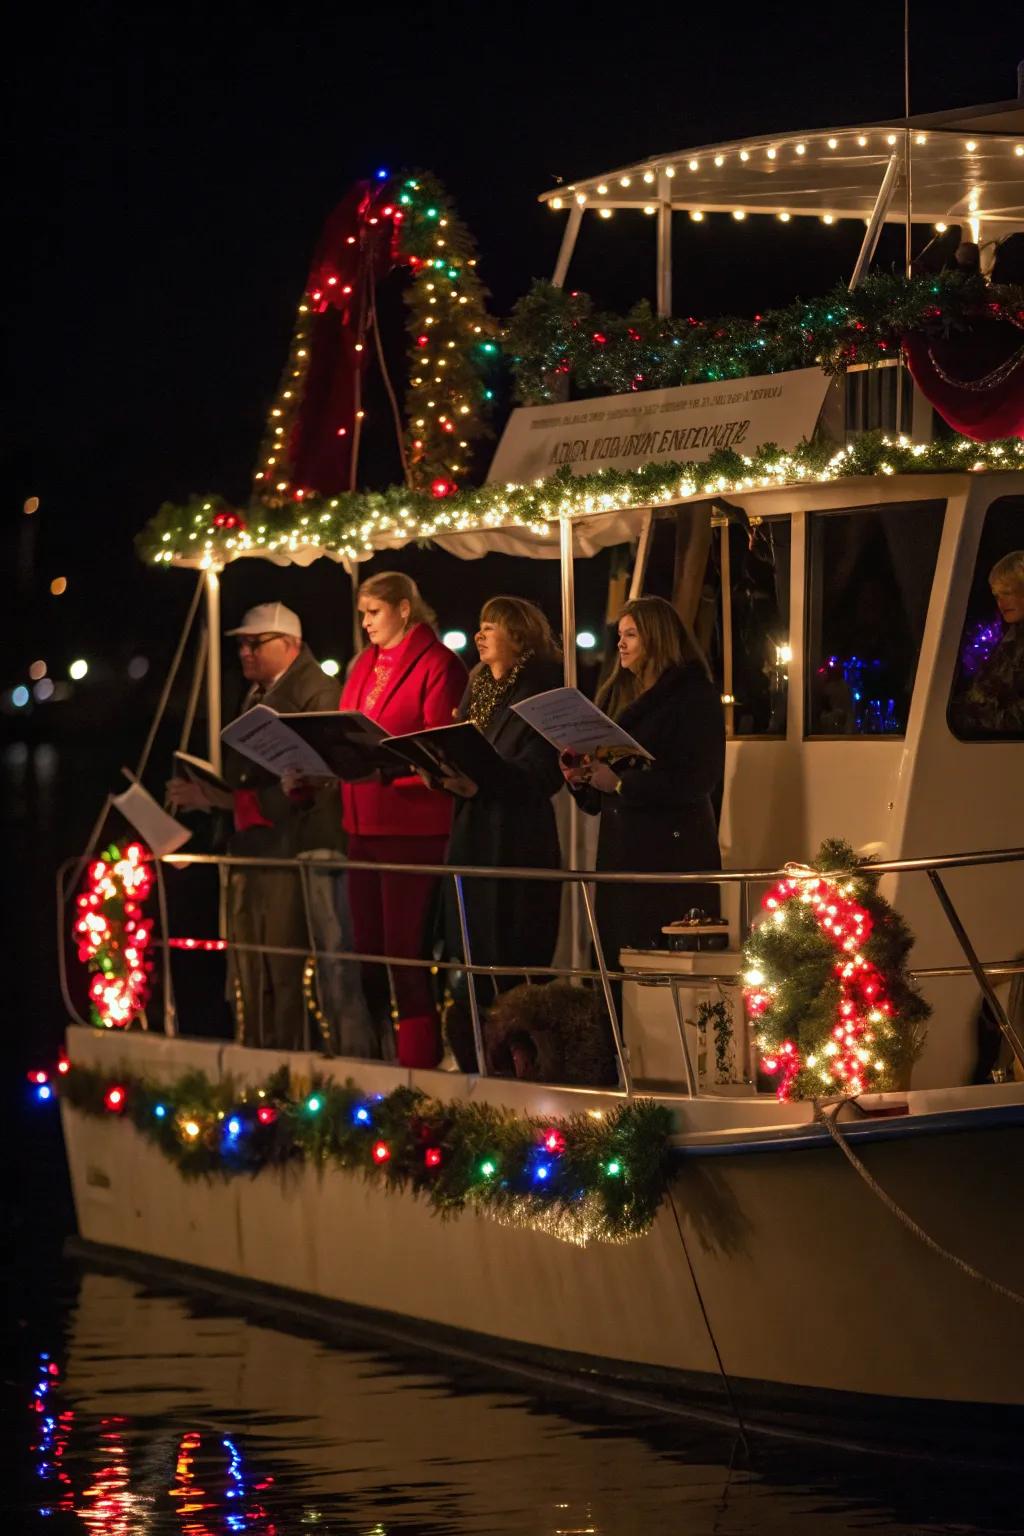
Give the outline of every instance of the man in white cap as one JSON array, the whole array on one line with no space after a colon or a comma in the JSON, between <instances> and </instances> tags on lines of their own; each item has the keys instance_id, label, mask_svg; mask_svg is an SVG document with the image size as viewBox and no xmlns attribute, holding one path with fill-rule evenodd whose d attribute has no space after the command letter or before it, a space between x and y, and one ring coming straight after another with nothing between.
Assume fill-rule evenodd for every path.
<instances>
[{"instance_id":1,"label":"man in white cap","mask_svg":"<svg viewBox=\"0 0 1024 1536\"><path fill-rule=\"evenodd\" d=\"M168 784L168 799L177 810L208 810L215 807L232 812L234 827L228 846L231 854L247 857L292 858L312 850L340 851L342 844L338 787L319 789L300 800L288 797L276 776L235 751L227 750L222 771L231 794L178 778ZM241 624L226 632L236 638L243 675L249 685L241 710L262 702L282 714L337 710L341 686L325 673L302 638L300 618L280 601L257 605L246 612ZM308 1048L307 1012L302 983L304 958L231 950L231 973L240 1038L248 1045L298 1050ZM245 868L232 871L229 889L229 937L235 944L309 949L309 928L300 876L295 870Z\"/></svg>"}]
</instances>

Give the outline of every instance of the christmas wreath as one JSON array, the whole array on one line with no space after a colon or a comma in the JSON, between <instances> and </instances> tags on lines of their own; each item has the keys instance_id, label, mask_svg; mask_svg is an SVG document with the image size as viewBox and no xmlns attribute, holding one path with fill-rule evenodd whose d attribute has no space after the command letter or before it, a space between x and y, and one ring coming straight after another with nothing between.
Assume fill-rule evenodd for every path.
<instances>
[{"instance_id":1,"label":"christmas wreath","mask_svg":"<svg viewBox=\"0 0 1024 1536\"><path fill-rule=\"evenodd\" d=\"M354 1085L314 1077L305 1092L297 1092L284 1066L259 1088L249 1089L193 1071L169 1086L123 1071L116 1075L62 1061L53 1085L68 1104L90 1116L126 1118L187 1177L254 1175L267 1168L304 1163L356 1172L387 1190L408 1189L444 1217L472 1209L505 1224L531 1228L580 1245L590 1241L621 1242L643 1235L651 1225L668 1183L671 1111L650 1101L634 1101L607 1112L582 1113L554 1121L522 1116L485 1102L440 1102L404 1085L385 1095L367 1096ZM52 1097L48 1075L36 1073L34 1081Z\"/></svg>"},{"instance_id":2,"label":"christmas wreath","mask_svg":"<svg viewBox=\"0 0 1024 1536\"><path fill-rule=\"evenodd\" d=\"M744 1000L754 1027L762 1070L775 1081L779 1100L890 1089L921 1052L930 1008L912 983L905 964L914 940L905 922L877 890L879 876L860 867L851 846L839 840L826 840L811 867L795 867L763 897L764 918L753 931L744 949Z\"/></svg>"},{"instance_id":3,"label":"christmas wreath","mask_svg":"<svg viewBox=\"0 0 1024 1536\"><path fill-rule=\"evenodd\" d=\"M152 886L152 870L147 851L137 842L123 848L113 843L88 866L84 888L77 898L78 915L73 929L79 958L92 976L89 988L91 1020L99 1027L126 1028L142 1016L149 993L149 975L153 964L147 954L153 925L141 912Z\"/></svg>"}]
</instances>

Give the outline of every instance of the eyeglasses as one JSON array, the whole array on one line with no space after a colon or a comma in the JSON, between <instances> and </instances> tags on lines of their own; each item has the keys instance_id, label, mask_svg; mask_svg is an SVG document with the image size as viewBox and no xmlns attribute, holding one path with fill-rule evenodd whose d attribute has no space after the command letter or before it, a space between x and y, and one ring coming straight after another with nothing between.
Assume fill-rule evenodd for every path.
<instances>
[{"instance_id":1,"label":"eyeglasses","mask_svg":"<svg viewBox=\"0 0 1024 1536\"><path fill-rule=\"evenodd\" d=\"M264 646L272 641L284 637L275 633L254 637L240 637L237 642L238 652L247 651L254 653Z\"/></svg>"}]
</instances>

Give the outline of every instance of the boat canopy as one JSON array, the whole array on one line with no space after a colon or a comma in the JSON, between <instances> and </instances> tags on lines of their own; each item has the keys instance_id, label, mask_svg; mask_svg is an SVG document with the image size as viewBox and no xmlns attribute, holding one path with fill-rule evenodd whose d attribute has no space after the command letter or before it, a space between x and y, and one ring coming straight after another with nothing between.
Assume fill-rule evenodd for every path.
<instances>
[{"instance_id":1,"label":"boat canopy","mask_svg":"<svg viewBox=\"0 0 1024 1536\"><path fill-rule=\"evenodd\" d=\"M912 172L912 215L914 222L1024 225L1024 101L1015 101L885 121L737 139L652 156L543 193L539 200L554 208L595 208L605 216L618 209L657 214L660 205L696 213L766 214L781 218L811 216L830 221L842 218L871 218L883 178L894 156L900 173L909 149ZM883 216L890 222L906 223L906 201L900 198L889 204Z\"/></svg>"}]
</instances>

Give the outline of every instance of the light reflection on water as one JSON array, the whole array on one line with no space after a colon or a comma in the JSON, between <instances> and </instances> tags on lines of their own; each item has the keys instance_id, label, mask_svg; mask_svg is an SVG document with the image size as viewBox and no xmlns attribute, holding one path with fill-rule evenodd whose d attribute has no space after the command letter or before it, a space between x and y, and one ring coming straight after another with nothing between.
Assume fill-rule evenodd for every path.
<instances>
[{"instance_id":1,"label":"light reflection on water","mask_svg":"<svg viewBox=\"0 0 1024 1536\"><path fill-rule=\"evenodd\" d=\"M729 1437L693 1426L548 1407L512 1391L456 1383L439 1373L412 1370L365 1348L340 1347L154 1292L120 1276L86 1272L69 1314L64 1350L39 1357L29 1401L31 1458L35 1465L34 1528L112 1536L286 1536L293 1532L505 1536L751 1536L755 1533L820 1536L868 1528L900 1536L928 1530L1020 1530L999 1517L1000 1491L988 1475L972 1489L917 1465L823 1461L821 1452L758 1447L750 1465Z\"/></svg>"}]
</instances>

